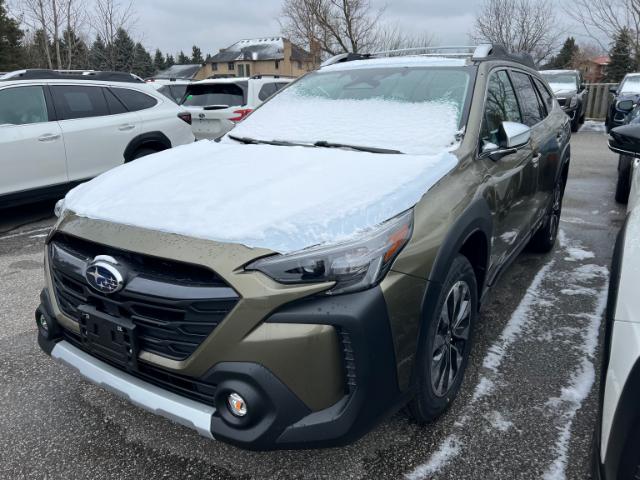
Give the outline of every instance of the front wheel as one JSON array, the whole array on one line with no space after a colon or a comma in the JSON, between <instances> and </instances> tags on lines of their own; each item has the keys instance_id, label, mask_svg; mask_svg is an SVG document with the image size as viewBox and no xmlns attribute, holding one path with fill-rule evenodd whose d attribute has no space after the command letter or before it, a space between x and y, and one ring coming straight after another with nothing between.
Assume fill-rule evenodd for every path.
<instances>
[{"instance_id":1,"label":"front wheel","mask_svg":"<svg viewBox=\"0 0 640 480\"><path fill-rule=\"evenodd\" d=\"M559 227L564 191L564 180L562 175L557 179L552 196L552 202L542 226L538 230L531 239L529 245L530 250L539 253L547 253L551 251L555 244Z\"/></svg>"},{"instance_id":2,"label":"front wheel","mask_svg":"<svg viewBox=\"0 0 640 480\"><path fill-rule=\"evenodd\" d=\"M462 383L470 352L473 328L478 310L478 297L475 273L467 258L462 255L457 255L453 262L442 287L433 318L429 320L421 333L420 347L416 360L416 371L418 382L416 395L409 405L409 410L413 418L420 424L432 421L447 410L457 395Z\"/></svg>"}]
</instances>

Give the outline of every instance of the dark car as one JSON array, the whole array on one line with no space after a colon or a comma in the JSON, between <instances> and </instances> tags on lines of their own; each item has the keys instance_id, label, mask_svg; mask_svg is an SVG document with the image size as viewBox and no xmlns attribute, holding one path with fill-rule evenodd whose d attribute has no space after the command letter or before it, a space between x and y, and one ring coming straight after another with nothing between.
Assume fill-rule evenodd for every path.
<instances>
[{"instance_id":1,"label":"dark car","mask_svg":"<svg viewBox=\"0 0 640 480\"><path fill-rule=\"evenodd\" d=\"M623 204L627 203L629 197L631 186L631 168L633 160L633 156L622 153L619 155L618 170L618 177L615 195L616 201ZM622 125L636 125L640 124L640 101L634 103L634 100L621 100L617 108L627 112L622 121Z\"/></svg>"},{"instance_id":2,"label":"dark car","mask_svg":"<svg viewBox=\"0 0 640 480\"><path fill-rule=\"evenodd\" d=\"M584 123L588 96L588 90L584 82L581 72L577 70L547 70L540 72L547 81L552 89L562 109L571 119L571 128L573 132L577 132L581 124Z\"/></svg>"},{"instance_id":3,"label":"dark car","mask_svg":"<svg viewBox=\"0 0 640 480\"><path fill-rule=\"evenodd\" d=\"M605 124L608 132L613 128L626 124L625 119L634 106L640 98L640 73L631 73L626 75L622 81L618 86L609 88L612 95L610 101Z\"/></svg>"}]
</instances>

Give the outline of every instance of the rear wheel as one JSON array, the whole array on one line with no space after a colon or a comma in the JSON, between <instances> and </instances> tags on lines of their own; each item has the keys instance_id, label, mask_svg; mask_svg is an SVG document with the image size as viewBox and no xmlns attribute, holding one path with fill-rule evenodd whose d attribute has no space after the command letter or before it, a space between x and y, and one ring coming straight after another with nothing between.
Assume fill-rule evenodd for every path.
<instances>
[{"instance_id":1,"label":"rear wheel","mask_svg":"<svg viewBox=\"0 0 640 480\"><path fill-rule=\"evenodd\" d=\"M444 412L455 398L461 386L470 353L473 328L478 310L477 282L473 268L466 257L458 255L454 260L444 282L436 307L434 316L421 334L420 348L416 361L416 371L418 382L416 395L409 405L409 410L414 419L421 424L432 421Z\"/></svg>"},{"instance_id":2,"label":"rear wheel","mask_svg":"<svg viewBox=\"0 0 640 480\"><path fill-rule=\"evenodd\" d=\"M631 186L631 170L632 158L624 155L620 155L618 169L618 177L616 189L615 198L618 203L625 204L628 202Z\"/></svg>"},{"instance_id":3,"label":"rear wheel","mask_svg":"<svg viewBox=\"0 0 640 480\"><path fill-rule=\"evenodd\" d=\"M561 214L565 182L562 174L557 180L553 191L551 204L543 224L533 236L529 244L530 250L539 253L547 253L551 251L555 244L559 227L559 223Z\"/></svg>"},{"instance_id":4,"label":"rear wheel","mask_svg":"<svg viewBox=\"0 0 640 480\"><path fill-rule=\"evenodd\" d=\"M150 148L146 148L145 147L138 149L135 153L132 160L138 159L151 154L157 153L157 150Z\"/></svg>"},{"instance_id":5,"label":"rear wheel","mask_svg":"<svg viewBox=\"0 0 640 480\"><path fill-rule=\"evenodd\" d=\"M571 121L571 131L574 133L578 132L581 123L580 120L576 114L575 118Z\"/></svg>"}]
</instances>

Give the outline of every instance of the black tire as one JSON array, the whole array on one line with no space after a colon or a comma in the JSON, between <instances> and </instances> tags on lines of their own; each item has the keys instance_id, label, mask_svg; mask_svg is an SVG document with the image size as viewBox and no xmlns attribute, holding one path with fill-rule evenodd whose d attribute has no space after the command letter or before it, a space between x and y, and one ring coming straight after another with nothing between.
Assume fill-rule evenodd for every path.
<instances>
[{"instance_id":1,"label":"black tire","mask_svg":"<svg viewBox=\"0 0 640 480\"><path fill-rule=\"evenodd\" d=\"M624 155L620 155L618 167L618 175L615 198L618 203L627 205L631 187L631 172L632 158Z\"/></svg>"},{"instance_id":2,"label":"black tire","mask_svg":"<svg viewBox=\"0 0 640 480\"><path fill-rule=\"evenodd\" d=\"M578 132L578 131L580 127L580 121L576 113L576 117L571 121L571 131L574 133Z\"/></svg>"},{"instance_id":3,"label":"black tire","mask_svg":"<svg viewBox=\"0 0 640 480\"><path fill-rule=\"evenodd\" d=\"M460 390L470 353L474 326L478 312L478 294L475 273L468 259L462 255L457 255L452 264L443 285L432 319L428 319L422 330L416 362L417 387L415 396L409 404L408 409L412 417L421 424L433 421L448 409ZM445 311L448 317L455 316L457 325L446 324ZM457 314L464 311L469 314L463 316ZM456 306L456 298L461 299ZM451 368L447 371L446 362ZM453 293L457 289L458 294Z\"/></svg>"},{"instance_id":4,"label":"black tire","mask_svg":"<svg viewBox=\"0 0 640 480\"><path fill-rule=\"evenodd\" d=\"M585 115L584 112L580 118L579 122L582 126L585 122L586 118L585 119Z\"/></svg>"},{"instance_id":5,"label":"black tire","mask_svg":"<svg viewBox=\"0 0 640 480\"><path fill-rule=\"evenodd\" d=\"M157 153L157 150L151 148L147 148L143 147L137 150L133 156L132 160L138 159L152 154Z\"/></svg>"},{"instance_id":6,"label":"black tire","mask_svg":"<svg viewBox=\"0 0 640 480\"><path fill-rule=\"evenodd\" d=\"M554 248L558 231L566 180L562 174L556 181L552 195L551 201L546 214L545 219L541 227L536 232L531 239L528 246L531 251L538 253L548 253Z\"/></svg>"}]
</instances>

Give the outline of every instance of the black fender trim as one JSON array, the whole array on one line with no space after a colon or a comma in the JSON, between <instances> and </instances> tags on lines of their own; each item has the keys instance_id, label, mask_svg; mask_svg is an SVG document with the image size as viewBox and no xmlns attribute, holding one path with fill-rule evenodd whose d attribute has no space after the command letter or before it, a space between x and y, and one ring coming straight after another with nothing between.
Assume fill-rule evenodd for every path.
<instances>
[{"instance_id":1,"label":"black fender trim","mask_svg":"<svg viewBox=\"0 0 640 480\"><path fill-rule=\"evenodd\" d=\"M154 131L152 132L148 132L137 136L130 141L125 150L123 155L125 163L126 162L132 161L136 151L140 148L145 146L158 145L162 146L162 149L168 149L172 147L171 141L169 139L165 134L159 131Z\"/></svg>"}]
</instances>

